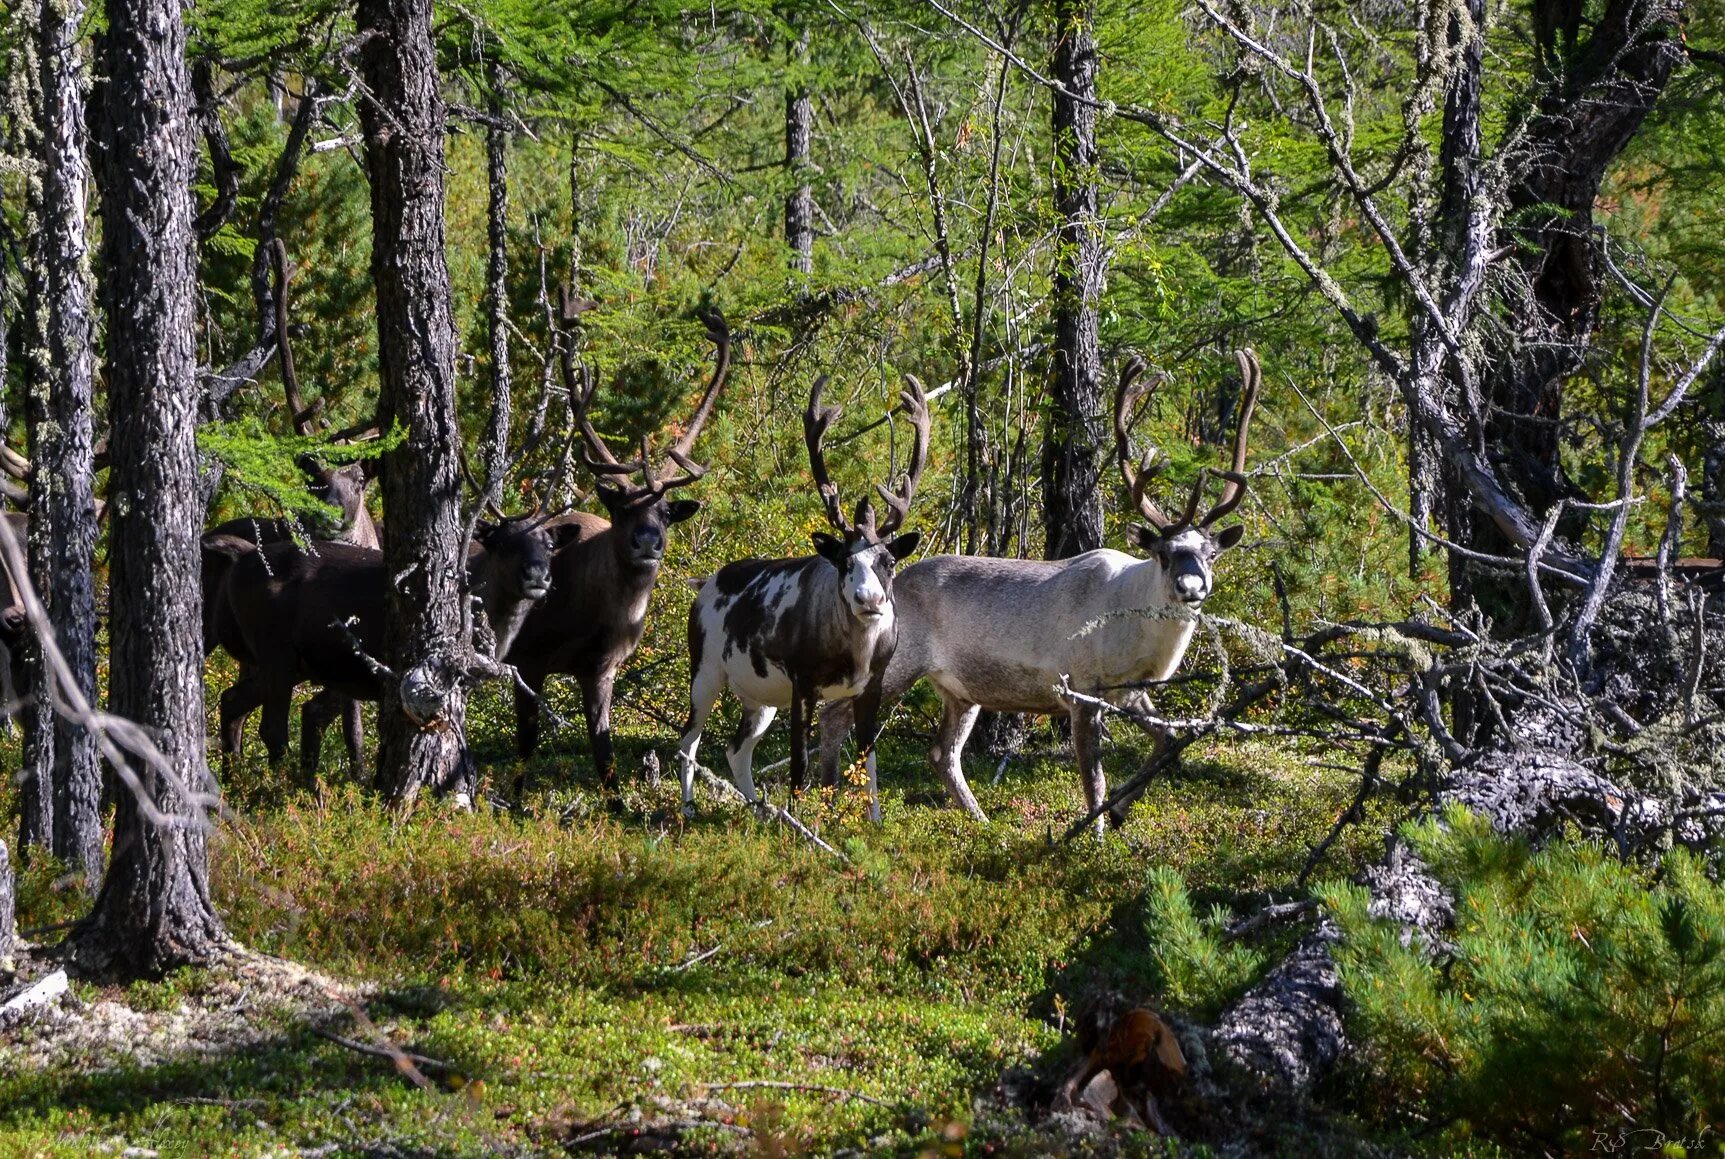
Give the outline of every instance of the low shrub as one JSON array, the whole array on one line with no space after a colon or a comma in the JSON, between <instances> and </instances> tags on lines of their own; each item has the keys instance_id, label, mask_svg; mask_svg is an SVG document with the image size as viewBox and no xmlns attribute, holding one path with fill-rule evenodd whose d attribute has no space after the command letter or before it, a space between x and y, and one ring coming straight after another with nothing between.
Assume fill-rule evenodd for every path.
<instances>
[{"instance_id":1,"label":"low shrub","mask_svg":"<svg viewBox=\"0 0 1725 1159\"><path fill-rule=\"evenodd\" d=\"M1624 1147L1674 1154L1719 1153L1718 1127L1725 1117L1725 891L1682 849L1671 853L1656 870L1624 864L1602 845L1560 842L1541 850L1496 835L1484 821L1461 811L1405 830L1414 846L1458 899L1456 927L1436 952L1405 937L1401 926L1369 916L1363 888L1332 882L1320 891L1345 933L1337 955L1352 1009L1360 1070L1381 1114L1437 1130L1443 1151L1477 1135L1522 1152L1560 1153Z\"/></svg>"}]
</instances>

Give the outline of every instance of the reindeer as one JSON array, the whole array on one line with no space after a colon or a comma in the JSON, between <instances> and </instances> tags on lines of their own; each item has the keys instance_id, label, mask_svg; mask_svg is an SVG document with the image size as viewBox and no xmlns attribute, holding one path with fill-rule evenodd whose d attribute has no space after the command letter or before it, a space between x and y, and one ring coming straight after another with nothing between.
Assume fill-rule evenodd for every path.
<instances>
[{"instance_id":1,"label":"reindeer","mask_svg":"<svg viewBox=\"0 0 1725 1159\"><path fill-rule=\"evenodd\" d=\"M1261 376L1254 353L1238 352L1243 385L1230 469L1215 472L1226 480L1220 499L1201 519L1196 516L1207 472L1201 472L1183 514L1171 520L1147 497L1155 452L1149 451L1135 469L1130 445L1129 416L1150 385L1137 386L1144 364L1135 358L1123 371L1117 392L1114 422L1118 460L1128 491L1147 524L1133 526L1131 536L1146 558L1102 548L1057 562L935 555L905 570L894 587L901 638L882 681L881 699L890 705L923 676L930 678L943 702L943 719L932 757L954 802L980 821L987 821L964 777L961 752L980 710L1070 715L1076 761L1090 810L1100 807L1107 795L1099 747L1100 709L1063 698L1056 688L1067 680L1075 691L1114 699L1122 685L1168 679L1179 666L1196 626L1198 611L1213 588L1216 556L1240 542L1242 526L1210 530L1243 499L1248 432ZM829 706L822 723L823 775L833 778L851 713L847 701Z\"/></svg>"},{"instance_id":2,"label":"reindeer","mask_svg":"<svg viewBox=\"0 0 1725 1159\"><path fill-rule=\"evenodd\" d=\"M205 536L225 536L259 546L307 540L343 543L374 550L382 547L379 532L365 505L365 492L380 462L376 457L357 463L329 466L303 453L294 461L307 480L307 493L332 509L332 514L307 527L297 518L241 516L208 529ZM275 238L270 249L274 274L277 354L288 415L296 436L311 437L316 433L315 421L323 400L309 406L304 402L290 339L290 271L284 242ZM234 557L230 552L204 550L201 583L203 598L204 650L207 657L218 644L214 620L220 613L221 595L228 566ZM358 702L347 701L336 706L344 721L343 731L352 765L357 774L363 764L363 729ZM378 435L376 426L339 433L332 442L365 441ZM246 663L242 659L236 685L248 678Z\"/></svg>"},{"instance_id":3,"label":"reindeer","mask_svg":"<svg viewBox=\"0 0 1725 1159\"><path fill-rule=\"evenodd\" d=\"M327 696L314 697L302 717L302 765L309 780L317 768L323 730L342 702L381 700L382 686L368 658L381 654L388 576L381 551L338 543L255 545L230 535L205 536L204 553L230 557L214 624L221 644L242 663L242 677L219 699L223 753L237 751L244 718L256 707L264 708L260 732L273 763L279 762L288 742L288 716L294 687L307 681L322 685ZM558 538L536 514L496 523L480 522L468 559L469 587L481 600L496 639L493 655L504 653L526 619L528 606L544 598L551 585L551 562Z\"/></svg>"},{"instance_id":4,"label":"reindeer","mask_svg":"<svg viewBox=\"0 0 1725 1159\"><path fill-rule=\"evenodd\" d=\"M790 707L791 783L796 792L805 787L807 736L818 700L855 700L855 715L866 743L871 812L878 819L873 743L884 674L899 637L892 582L895 565L913 553L921 534L894 535L904 523L926 462L930 424L924 389L909 375L901 402L915 429L909 468L896 491L877 485L888 509L878 528L867 496L859 502L853 522L846 522L819 444L840 409L819 405L827 379L816 380L804 418L804 433L812 471L830 524L840 535L813 534L814 556L784 560L751 559L728 564L703 584L689 614L690 714L678 750L685 813L692 811L696 748L714 702L728 683L744 706L743 719L727 755L734 783L748 801L757 800L751 769L752 751L780 708ZM836 781L836 768L827 771L827 784Z\"/></svg>"},{"instance_id":5,"label":"reindeer","mask_svg":"<svg viewBox=\"0 0 1725 1159\"><path fill-rule=\"evenodd\" d=\"M616 787L610 716L615 674L638 646L666 547L668 527L692 517L699 510L699 501L667 498L670 492L698 481L707 471L689 457L725 383L730 364L731 338L724 318L715 312L702 315L717 351L714 372L684 432L665 452L681 473L663 479L652 467L652 450L643 438L639 458L625 462L614 456L588 415L598 379L589 367L578 374L569 348L562 350L563 375L584 447L583 461L601 480L597 491L610 519L577 512L552 520L551 528L564 538L553 565L552 595L532 610L507 657L526 687L515 688L518 755L530 757L539 742L539 697L550 674L570 674L579 681L592 757L605 787ZM642 485L627 485L627 478L639 472ZM609 485L604 479L623 480L622 486Z\"/></svg>"}]
</instances>

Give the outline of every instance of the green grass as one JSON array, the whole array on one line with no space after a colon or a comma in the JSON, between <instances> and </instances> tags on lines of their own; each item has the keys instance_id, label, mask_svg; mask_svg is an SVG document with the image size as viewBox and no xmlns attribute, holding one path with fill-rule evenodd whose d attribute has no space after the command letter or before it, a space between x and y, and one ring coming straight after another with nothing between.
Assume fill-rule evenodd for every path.
<instances>
[{"instance_id":1,"label":"green grass","mask_svg":"<svg viewBox=\"0 0 1725 1159\"><path fill-rule=\"evenodd\" d=\"M211 845L219 907L245 945L377 986L368 1013L410 1049L452 1064L430 1092L414 1088L387 1063L337 1046L286 1020L247 1054L107 1072L0 1076L0 1153L82 1154L114 1137L169 1154L262 1154L276 1148L383 1141L433 1154L554 1153L575 1128L624 1104L701 1096L712 1083L763 1080L839 1088L865 1098L783 1089L713 1090L792 1151L1037 1153L1039 1145L974 1121L976 1098L1060 1043L1059 1021L1089 987L1111 983L1145 994L1155 976L1144 946L1145 895L1153 866L1179 873L1200 901L1247 907L1292 881L1308 849L1346 804L1352 785L1291 753L1256 746L1195 748L1180 778L1153 787L1119 837L1052 845L1081 800L1070 759L1046 734L993 785L994 763L975 759L970 778L993 824L980 827L944 805L910 710L882 755L885 824L864 822L858 794L805 802L801 813L851 859L843 866L790 833L703 791L698 818L682 820L674 775L653 786L633 780L618 807L596 796L583 744L565 734L534 761L523 806L459 814L433 804L397 821L357 787L324 781L314 792L286 789L251 756L227 787L235 812ZM39 867L23 881L23 925L63 919L77 904ZM664 730L625 720L619 762L629 782L650 742L669 752ZM196 976L131 987L125 999L137 1008L172 1009ZM502 730L479 751L501 781L513 778ZM1365 830L1343 842L1330 865L1341 870L1370 856ZM1145 754L1126 736L1109 759L1117 778ZM781 758L786 742L776 733L757 764ZM714 1133L687 1137L685 1145L729 1143ZM707 741L717 762L722 726Z\"/></svg>"}]
</instances>

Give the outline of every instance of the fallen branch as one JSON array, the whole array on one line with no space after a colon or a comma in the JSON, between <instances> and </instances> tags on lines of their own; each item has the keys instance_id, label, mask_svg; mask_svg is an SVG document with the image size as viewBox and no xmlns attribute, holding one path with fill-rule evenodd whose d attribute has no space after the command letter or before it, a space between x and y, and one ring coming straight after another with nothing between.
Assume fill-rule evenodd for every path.
<instances>
[{"instance_id":1,"label":"fallen branch","mask_svg":"<svg viewBox=\"0 0 1725 1159\"><path fill-rule=\"evenodd\" d=\"M365 1055L389 1060L407 1077L422 1089L432 1089L434 1084L420 1071L421 1067L450 1072L456 1068L451 1063L415 1053L405 1051L391 1043L386 1046L374 1046L351 1039L322 1028L314 1026L309 1029L315 1035L345 1048ZM381 1040L387 1043L387 1038Z\"/></svg>"},{"instance_id":2,"label":"fallen branch","mask_svg":"<svg viewBox=\"0 0 1725 1159\"><path fill-rule=\"evenodd\" d=\"M753 802L748 802L739 789L728 780L719 777L704 767L696 765L696 770L706 782L721 791L727 791L772 819L784 824L816 847L836 858L842 863L849 864L849 858L826 842L790 813L766 800L764 796L760 796Z\"/></svg>"}]
</instances>

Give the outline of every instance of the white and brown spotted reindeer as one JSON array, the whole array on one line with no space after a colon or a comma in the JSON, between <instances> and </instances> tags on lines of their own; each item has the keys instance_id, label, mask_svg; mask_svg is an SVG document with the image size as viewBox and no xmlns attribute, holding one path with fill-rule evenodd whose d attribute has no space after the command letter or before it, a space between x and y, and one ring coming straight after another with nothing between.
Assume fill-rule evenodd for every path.
<instances>
[{"instance_id":1,"label":"white and brown spotted reindeer","mask_svg":"<svg viewBox=\"0 0 1725 1159\"><path fill-rule=\"evenodd\" d=\"M1261 375L1255 354L1238 353L1243 385L1230 469L1216 471L1226 482L1217 504L1200 518L1196 515L1207 472L1201 472L1186 508L1178 518L1167 518L1145 493L1154 474L1152 450L1135 466L1129 435L1131 413L1153 383L1138 385L1144 366L1135 358L1121 376L1116 398L1115 427L1118 460L1130 495L1147 524L1132 526L1131 535L1146 558L1101 548L1058 562L959 556L932 556L903 571L894 587L900 638L882 683L881 702L890 706L920 678L929 677L943 701L943 720L932 756L954 802L980 821L987 819L968 786L961 763L962 749L980 711L1070 715L1074 750L1088 806L1095 811L1107 796L1099 744L1100 708L1064 699L1056 689L1066 680L1078 692L1119 700L1124 686L1168 679L1180 665L1195 629L1198 610L1213 589L1213 561L1242 538L1239 524L1212 531L1213 525L1234 510L1244 495L1247 437ZM829 705L822 722L822 773L830 777L839 765L844 734L851 724L848 704Z\"/></svg>"},{"instance_id":2,"label":"white and brown spotted reindeer","mask_svg":"<svg viewBox=\"0 0 1725 1159\"><path fill-rule=\"evenodd\" d=\"M930 423L924 389L909 375L901 401L915 431L910 463L896 490L877 485L887 509L878 526L868 497L858 502L854 520L847 522L819 444L840 408L820 406L826 378L816 381L804 418L805 443L828 521L839 535L813 534L814 556L779 560L750 559L729 564L702 585L689 617L690 713L678 750L685 813L692 811L696 750L711 709L727 683L743 705L742 722L726 754L734 782L747 801L757 801L751 766L753 749L782 707L790 711L792 788L799 791L806 785L807 740L818 701L854 701L859 733L865 740L871 804L877 817L873 741L877 731L882 679L899 637L894 606L894 568L916 548L920 533L895 534L903 526L927 459Z\"/></svg>"}]
</instances>

